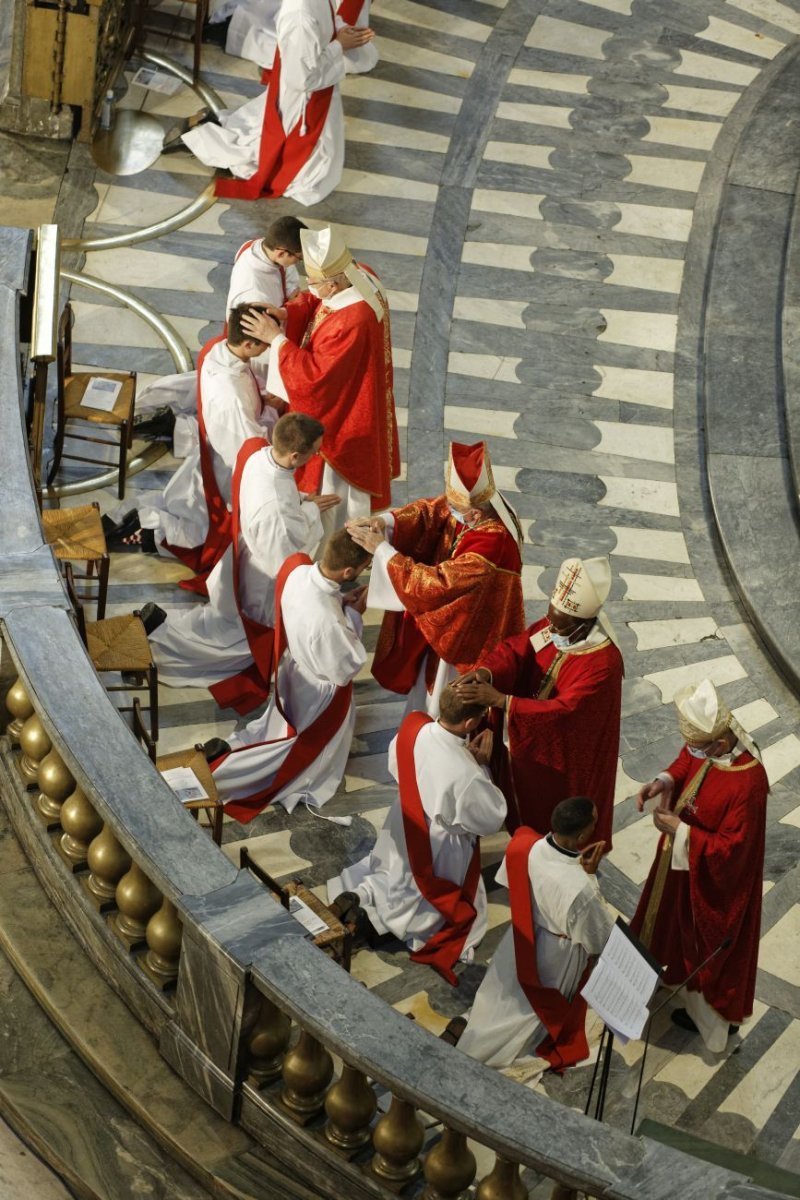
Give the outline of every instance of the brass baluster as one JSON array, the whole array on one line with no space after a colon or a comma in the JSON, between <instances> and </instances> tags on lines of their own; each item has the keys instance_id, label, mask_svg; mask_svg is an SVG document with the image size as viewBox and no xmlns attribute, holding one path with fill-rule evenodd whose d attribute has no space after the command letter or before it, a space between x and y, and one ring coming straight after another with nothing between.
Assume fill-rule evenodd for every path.
<instances>
[{"instance_id":1,"label":"brass baluster","mask_svg":"<svg viewBox=\"0 0 800 1200\"><path fill-rule=\"evenodd\" d=\"M90 872L85 884L90 895L101 911L112 908L115 902L117 884L131 865L131 858L114 834L109 824L104 824L100 832L90 843L87 854L87 863Z\"/></svg>"},{"instance_id":2,"label":"brass baluster","mask_svg":"<svg viewBox=\"0 0 800 1200\"><path fill-rule=\"evenodd\" d=\"M40 791L36 801L39 813L44 820L48 829L58 828L63 804L75 787L75 781L57 750L53 748L40 763L37 775Z\"/></svg>"},{"instance_id":3,"label":"brass baluster","mask_svg":"<svg viewBox=\"0 0 800 1200\"><path fill-rule=\"evenodd\" d=\"M373 1089L362 1072L344 1063L341 1077L330 1089L325 1101L325 1110L329 1119L325 1129L326 1138L334 1148L351 1157L370 1141L371 1123L377 1109L377 1100Z\"/></svg>"},{"instance_id":4,"label":"brass baluster","mask_svg":"<svg viewBox=\"0 0 800 1200\"><path fill-rule=\"evenodd\" d=\"M304 1125L320 1112L324 1103L325 1093L333 1073L333 1059L322 1044L306 1031L302 1031L297 1043L285 1056L282 1071L284 1085L281 1091L282 1102L294 1119Z\"/></svg>"},{"instance_id":5,"label":"brass baluster","mask_svg":"<svg viewBox=\"0 0 800 1200\"><path fill-rule=\"evenodd\" d=\"M492 1173L483 1178L476 1191L476 1200L527 1200L528 1192L520 1178L518 1165L497 1155Z\"/></svg>"},{"instance_id":6,"label":"brass baluster","mask_svg":"<svg viewBox=\"0 0 800 1200\"><path fill-rule=\"evenodd\" d=\"M249 1077L258 1088L280 1077L283 1058L291 1034L291 1019L266 997L259 995L259 1003L256 1018L246 1038L247 1056L246 1064Z\"/></svg>"},{"instance_id":7,"label":"brass baluster","mask_svg":"<svg viewBox=\"0 0 800 1200\"><path fill-rule=\"evenodd\" d=\"M116 888L115 898L118 911L111 919L110 925L128 947L132 949L145 941L146 930L149 920L160 907L162 898L160 893L141 869L136 862L131 862L130 868L120 879Z\"/></svg>"},{"instance_id":8,"label":"brass baluster","mask_svg":"<svg viewBox=\"0 0 800 1200\"><path fill-rule=\"evenodd\" d=\"M423 1143L424 1131L412 1104L393 1096L389 1110L378 1122L373 1132L373 1144L376 1152L371 1163L371 1171L390 1188L398 1191L414 1178L419 1170L419 1152Z\"/></svg>"},{"instance_id":9,"label":"brass baluster","mask_svg":"<svg viewBox=\"0 0 800 1200\"><path fill-rule=\"evenodd\" d=\"M89 845L102 829L102 821L81 789L77 785L61 806L60 823L64 831L57 846L59 852L73 871L82 870L86 865Z\"/></svg>"},{"instance_id":10,"label":"brass baluster","mask_svg":"<svg viewBox=\"0 0 800 1200\"><path fill-rule=\"evenodd\" d=\"M20 733L20 745L22 752L18 765L21 774L26 786L30 787L36 783L38 775L38 769L41 762L51 750L52 744L48 735L37 714L35 712L26 719Z\"/></svg>"},{"instance_id":11,"label":"brass baluster","mask_svg":"<svg viewBox=\"0 0 800 1200\"><path fill-rule=\"evenodd\" d=\"M427 1185L422 1194L422 1200L458 1200L474 1180L476 1172L476 1158L468 1147L466 1135L444 1126L441 1137L425 1158L423 1170Z\"/></svg>"},{"instance_id":12,"label":"brass baluster","mask_svg":"<svg viewBox=\"0 0 800 1200\"><path fill-rule=\"evenodd\" d=\"M5 731L12 745L19 745L21 731L25 722L34 712L34 708L21 679L17 678L5 696L5 707L11 715L12 719L8 724Z\"/></svg>"},{"instance_id":13,"label":"brass baluster","mask_svg":"<svg viewBox=\"0 0 800 1200\"><path fill-rule=\"evenodd\" d=\"M152 915L147 923L145 934L148 949L146 954L139 960L142 968L151 980L163 990L173 985L178 976L182 934L182 928L175 905L164 897L160 908Z\"/></svg>"}]
</instances>

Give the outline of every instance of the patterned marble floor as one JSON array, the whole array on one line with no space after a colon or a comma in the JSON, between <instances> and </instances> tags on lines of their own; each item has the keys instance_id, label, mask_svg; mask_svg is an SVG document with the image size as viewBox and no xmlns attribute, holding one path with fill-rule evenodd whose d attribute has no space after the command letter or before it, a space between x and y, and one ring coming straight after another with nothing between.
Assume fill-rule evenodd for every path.
<instances>
[{"instance_id":1,"label":"patterned marble floor","mask_svg":"<svg viewBox=\"0 0 800 1200\"><path fill-rule=\"evenodd\" d=\"M702 510L697 445L674 437L673 378L683 267L698 189L719 132L745 89L800 31L800 0L377 0L373 8L382 61L371 75L346 79L347 156L341 187L308 215L343 225L351 248L378 271L390 291L405 470L395 498L438 492L447 438L487 438L500 485L510 493L526 526L524 585L530 618L541 614L560 559L570 553L609 553L616 574L609 610L622 642L627 670L613 852L603 870L603 889L620 911L630 914L653 853L656 833L632 804L636 786L670 761L679 743L670 702L677 687L707 675L762 746L771 781L762 946L755 1015L721 1058L706 1056L691 1037L660 1020L649 1059L642 1114L800 1172L800 971L796 949L800 932L800 744L797 702L780 683L736 603ZM368 849L393 795L384 755L402 707L363 673L356 686L358 721L348 774L328 812L355 817L347 829L303 813L268 812L246 829L227 824L225 852L235 855L242 841L275 876L298 873L315 886ZM292 205L219 203L192 224L153 243L86 254L85 273L122 284L166 316L194 351L219 325L230 263L238 245ZM397 1008L412 1012L434 1032L467 1006L508 919L507 894L492 883L505 838L484 842L483 865L490 892L490 934L455 992L397 950L356 956L353 973ZM207 171L183 152L132 178L98 177L86 234L117 234L176 211L204 187ZM137 369L142 382L173 369L168 353L137 317L75 288L77 363ZM184 572L166 561L113 556L111 611L127 611L149 599L176 605L189 599L174 586ZM232 729L234 722L201 691L162 689L162 752ZM231 106L258 92L257 69L208 47L204 75ZM609 1120L627 1124L639 1044L615 1055ZM131 86L121 102L171 119L194 110L197 100L187 89L167 99ZM166 482L176 463L166 457L131 481L127 503ZM581 1104L588 1068L541 1084L554 1097ZM374 645L377 617L368 613L366 637ZM183 43L166 42L167 53L186 56ZM109 492L98 497L112 513L117 501Z\"/></svg>"}]
</instances>

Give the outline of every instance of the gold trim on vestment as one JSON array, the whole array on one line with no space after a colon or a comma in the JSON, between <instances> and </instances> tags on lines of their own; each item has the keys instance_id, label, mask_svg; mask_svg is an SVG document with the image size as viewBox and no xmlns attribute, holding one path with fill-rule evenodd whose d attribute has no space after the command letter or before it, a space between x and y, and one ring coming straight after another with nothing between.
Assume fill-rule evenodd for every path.
<instances>
[{"instance_id":1,"label":"gold trim on vestment","mask_svg":"<svg viewBox=\"0 0 800 1200\"><path fill-rule=\"evenodd\" d=\"M753 757L750 762L736 765L734 764L727 765L719 762L711 762L716 769L728 772L737 772L747 770L760 764L759 760Z\"/></svg>"},{"instance_id":2,"label":"gold trim on vestment","mask_svg":"<svg viewBox=\"0 0 800 1200\"><path fill-rule=\"evenodd\" d=\"M567 656L567 652L556 650L555 656L547 670L540 686L534 698L538 700L547 700L551 695L562 666Z\"/></svg>"},{"instance_id":3,"label":"gold trim on vestment","mask_svg":"<svg viewBox=\"0 0 800 1200\"><path fill-rule=\"evenodd\" d=\"M579 649L569 649L563 653L573 656L582 656L603 649L612 643L610 638L605 638L603 641L593 645Z\"/></svg>"},{"instance_id":4,"label":"gold trim on vestment","mask_svg":"<svg viewBox=\"0 0 800 1200\"><path fill-rule=\"evenodd\" d=\"M652 889L639 936L641 941L649 948L665 887L668 873L671 865L674 835L665 833L659 857ZM695 799L710 769L714 765L710 760L706 760L684 789L672 811L676 816Z\"/></svg>"}]
</instances>

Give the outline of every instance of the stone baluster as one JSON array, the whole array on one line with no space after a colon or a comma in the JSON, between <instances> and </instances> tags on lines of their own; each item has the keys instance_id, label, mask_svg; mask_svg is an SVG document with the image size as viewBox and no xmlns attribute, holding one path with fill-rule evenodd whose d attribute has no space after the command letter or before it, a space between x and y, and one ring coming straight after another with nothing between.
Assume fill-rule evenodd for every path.
<instances>
[{"instance_id":1,"label":"stone baluster","mask_svg":"<svg viewBox=\"0 0 800 1200\"><path fill-rule=\"evenodd\" d=\"M146 953L139 961L142 968L151 980L164 991L176 982L178 976L182 934L182 928L175 905L164 896L160 908L152 915L147 923L145 934L148 949Z\"/></svg>"},{"instance_id":2,"label":"stone baluster","mask_svg":"<svg viewBox=\"0 0 800 1200\"><path fill-rule=\"evenodd\" d=\"M527 1200L528 1192L520 1178L518 1165L497 1155L492 1172L483 1179L476 1190L476 1200Z\"/></svg>"},{"instance_id":3,"label":"stone baluster","mask_svg":"<svg viewBox=\"0 0 800 1200\"><path fill-rule=\"evenodd\" d=\"M75 788L75 781L57 750L52 748L39 765L37 776L40 791L36 801L38 810L48 829L59 828L62 808L63 804Z\"/></svg>"},{"instance_id":4,"label":"stone baluster","mask_svg":"<svg viewBox=\"0 0 800 1200\"><path fill-rule=\"evenodd\" d=\"M325 1129L325 1137L333 1147L350 1158L370 1141L371 1123L377 1109L377 1100L373 1089L362 1072L344 1063L341 1076L329 1091L325 1101L325 1110L329 1119Z\"/></svg>"},{"instance_id":5,"label":"stone baluster","mask_svg":"<svg viewBox=\"0 0 800 1200\"><path fill-rule=\"evenodd\" d=\"M130 856L115 836L109 824L104 824L100 832L90 843L87 854L87 864L90 872L86 881L86 886L89 894L101 911L111 908L115 905L116 888L119 881L132 864Z\"/></svg>"},{"instance_id":6,"label":"stone baluster","mask_svg":"<svg viewBox=\"0 0 800 1200\"><path fill-rule=\"evenodd\" d=\"M371 1163L371 1171L390 1188L398 1191L412 1180L419 1171L419 1152L423 1143L424 1131L412 1104L393 1096L389 1110L378 1122L373 1132L373 1144L376 1152Z\"/></svg>"},{"instance_id":7,"label":"stone baluster","mask_svg":"<svg viewBox=\"0 0 800 1200\"><path fill-rule=\"evenodd\" d=\"M161 906L162 895L141 869L136 862L131 862L130 868L120 879L116 888L115 899L118 912L109 920L113 930L130 949L140 945L145 941L148 922Z\"/></svg>"},{"instance_id":8,"label":"stone baluster","mask_svg":"<svg viewBox=\"0 0 800 1200\"><path fill-rule=\"evenodd\" d=\"M283 1058L291 1034L291 1019L285 1014L265 996L258 995L259 1003L255 1020L246 1038L247 1057L246 1066L249 1077L257 1087L263 1086L280 1077Z\"/></svg>"},{"instance_id":9,"label":"stone baluster","mask_svg":"<svg viewBox=\"0 0 800 1200\"><path fill-rule=\"evenodd\" d=\"M427 1155L424 1162L423 1171L427 1185L422 1194L422 1200L458 1200L472 1183L476 1174L476 1158L468 1147L466 1135L444 1126L441 1137Z\"/></svg>"},{"instance_id":10,"label":"stone baluster","mask_svg":"<svg viewBox=\"0 0 800 1200\"><path fill-rule=\"evenodd\" d=\"M104 824L81 789L77 785L61 806L60 821L63 832L57 847L62 857L74 872L81 870L86 866L89 844L101 831Z\"/></svg>"},{"instance_id":11,"label":"stone baluster","mask_svg":"<svg viewBox=\"0 0 800 1200\"><path fill-rule=\"evenodd\" d=\"M34 708L21 679L18 677L5 696L5 706L12 718L6 727L5 731L12 745L19 745L21 731L26 720L34 714Z\"/></svg>"},{"instance_id":12,"label":"stone baluster","mask_svg":"<svg viewBox=\"0 0 800 1200\"><path fill-rule=\"evenodd\" d=\"M333 1059L322 1044L306 1031L302 1031L296 1045L284 1057L282 1072L284 1086L281 1091L281 1101L295 1120L301 1124L306 1124L322 1110L325 1094L333 1073Z\"/></svg>"},{"instance_id":13,"label":"stone baluster","mask_svg":"<svg viewBox=\"0 0 800 1200\"><path fill-rule=\"evenodd\" d=\"M50 752L52 745L49 737L36 712L26 719L20 733L20 746L22 753L18 763L19 770L27 787L35 785L37 781L39 765Z\"/></svg>"}]
</instances>

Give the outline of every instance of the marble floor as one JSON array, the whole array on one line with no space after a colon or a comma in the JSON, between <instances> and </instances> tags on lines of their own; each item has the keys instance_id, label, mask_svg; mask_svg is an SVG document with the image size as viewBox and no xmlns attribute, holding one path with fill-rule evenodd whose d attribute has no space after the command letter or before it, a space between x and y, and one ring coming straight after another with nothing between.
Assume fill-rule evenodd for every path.
<instances>
[{"instance_id":1,"label":"marble floor","mask_svg":"<svg viewBox=\"0 0 800 1200\"><path fill-rule=\"evenodd\" d=\"M559 563L567 554L610 554L615 576L609 609L625 654L626 673L613 850L602 870L602 887L619 912L631 914L654 850L656 833L632 802L637 786L671 761L679 742L670 700L681 685L708 675L763 751L771 782L757 1011L721 1057L712 1057L663 1018L656 1026L640 1114L800 1172L800 875L800 744L797 701L782 684L739 607L701 509L697 445L675 437L673 387L682 278L698 192L723 124L747 88L800 32L800 0L376 0L372 10L382 58L373 73L344 82L347 149L342 185L307 216L343 225L351 248L379 272L390 293L404 468L394 499L438 492L448 438L488 440L498 482L517 506L525 527L524 588L530 619L541 615ZM224 851L234 857L243 841L274 876L300 873L314 887L369 846L394 794L385 758L402 706L363 672L356 685L357 725L347 776L326 812L354 817L347 829L302 812L268 811L249 827L226 824ZM252 204L219 202L177 232L136 246L88 251L83 268L88 276L119 283L165 316L193 352L219 327L230 264L238 245L294 206L283 201ZM508 919L507 896L492 880L505 840L499 835L483 844L483 867L490 893L490 933L454 991L398 949L356 955L352 972L386 1000L436 1031L467 1007ZM87 237L117 235L178 211L205 188L210 172L182 152L131 178L99 175L80 199ZM83 287L72 287L77 364L138 370L140 384L175 369L168 351L141 319ZM172 605L189 602L174 562L114 555L110 611L128 611L149 599ZM202 690L161 688L162 753L229 730L236 724ZM232 106L258 92L257 69L208 47L203 77ZM640 1045L615 1053L608 1120L627 1125ZM188 88L168 98L130 85L118 103L155 113L168 125L197 106ZM131 480L124 508L166 483L177 463L167 455ZM537 1085L554 1097L581 1106L590 1068L579 1068L562 1081L547 1077ZM186 56L185 44L167 39L158 44L174 57ZM105 511L121 510L113 492L97 493ZM367 647L374 647L378 615L369 613Z\"/></svg>"}]
</instances>

